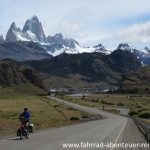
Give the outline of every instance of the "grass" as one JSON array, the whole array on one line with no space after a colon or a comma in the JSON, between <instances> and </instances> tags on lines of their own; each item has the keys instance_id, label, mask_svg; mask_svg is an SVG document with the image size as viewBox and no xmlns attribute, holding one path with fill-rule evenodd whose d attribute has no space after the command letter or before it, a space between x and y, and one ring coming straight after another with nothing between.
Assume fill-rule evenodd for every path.
<instances>
[{"instance_id":1,"label":"grass","mask_svg":"<svg viewBox=\"0 0 150 150\"><path fill-rule=\"evenodd\" d=\"M9 99L13 100L20 99L28 97L45 95L47 93L45 92L37 87L36 87L29 83L24 83L26 84L14 85L13 87L1 88L0 89L0 99L4 99L3 100L7 99L7 100Z\"/></svg>"},{"instance_id":2,"label":"grass","mask_svg":"<svg viewBox=\"0 0 150 150\"><path fill-rule=\"evenodd\" d=\"M105 108L104 111L106 111L110 113L117 114L121 113L120 112L120 111L114 108ZM102 108L101 110L103 110Z\"/></svg>"},{"instance_id":3,"label":"grass","mask_svg":"<svg viewBox=\"0 0 150 150\"><path fill-rule=\"evenodd\" d=\"M3 89L0 89L0 136L2 136L10 134L15 134L18 126L19 124L18 117L20 112L21 113L22 112L24 107L28 107L30 112L31 112L31 120L34 124L35 125L35 129L39 130L41 129L53 127L58 127L75 123L79 122L82 118L83 116L83 112L78 111L74 109L71 109L59 103L45 98L44 96L46 93L40 89L37 88L30 84L21 84L23 85L15 86ZM77 120L70 120L71 116L72 117L80 118Z\"/></svg>"},{"instance_id":4,"label":"grass","mask_svg":"<svg viewBox=\"0 0 150 150\"><path fill-rule=\"evenodd\" d=\"M84 99L81 97L76 97L66 96L68 95L63 96L59 95L58 97L68 100L72 102L77 103L81 105L92 107L98 107L102 106L102 105L98 99L98 101L92 98L91 100L89 96Z\"/></svg>"},{"instance_id":5,"label":"grass","mask_svg":"<svg viewBox=\"0 0 150 150\"><path fill-rule=\"evenodd\" d=\"M144 119L143 118L143 122L147 125L150 126L150 120Z\"/></svg>"}]
</instances>

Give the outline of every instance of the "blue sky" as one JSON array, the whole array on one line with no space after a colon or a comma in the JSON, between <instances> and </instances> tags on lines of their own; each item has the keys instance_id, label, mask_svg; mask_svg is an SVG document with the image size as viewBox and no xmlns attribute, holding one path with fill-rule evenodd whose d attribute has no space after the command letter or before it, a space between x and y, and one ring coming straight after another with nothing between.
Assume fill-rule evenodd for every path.
<instances>
[{"instance_id":1,"label":"blue sky","mask_svg":"<svg viewBox=\"0 0 150 150\"><path fill-rule=\"evenodd\" d=\"M150 0L0 0L0 20L1 18L0 27L0 33L5 36L8 29L11 23L15 21L18 27L22 28L27 18L37 15L39 19L42 23L46 35L53 35L60 32L64 34L65 37L70 37L74 38L79 41L80 45L92 46L99 43L103 43L106 47L110 48L115 47L121 42L127 42L138 47L149 46L150 48Z\"/></svg>"}]
</instances>

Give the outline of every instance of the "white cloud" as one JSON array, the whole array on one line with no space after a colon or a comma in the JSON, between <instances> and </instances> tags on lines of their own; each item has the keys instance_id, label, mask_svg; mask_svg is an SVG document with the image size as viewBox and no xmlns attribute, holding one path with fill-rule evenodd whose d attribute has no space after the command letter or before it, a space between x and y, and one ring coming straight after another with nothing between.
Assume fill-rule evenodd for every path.
<instances>
[{"instance_id":1,"label":"white cloud","mask_svg":"<svg viewBox=\"0 0 150 150\"><path fill-rule=\"evenodd\" d=\"M0 15L1 20L0 29L0 34L5 35L12 21L16 21L17 26L22 27L24 24L25 20L35 14L38 16L43 25L46 35L52 35L61 31L65 36L74 38L83 44L93 45L101 42L109 46L116 43L127 41L139 43L143 43L147 44L150 40L150 36L149 35L150 31L149 27L150 23L148 22L141 24L136 24L135 23L147 21L149 19L145 19L150 13L150 0L124 0L126 1L120 0L77 0L73 1L69 0L29 0L23 1L17 0L11 1L13 0L0 0L0 8L1 12ZM118 31L120 27L122 30ZM131 25L134 23L135 25Z\"/></svg>"},{"instance_id":2,"label":"white cloud","mask_svg":"<svg viewBox=\"0 0 150 150\"><path fill-rule=\"evenodd\" d=\"M65 21L60 23L59 23L56 28L55 28L53 32L59 32L63 33L66 37L70 37L78 39L83 38L87 35L83 33L81 29L82 27L82 23L78 22L69 22Z\"/></svg>"},{"instance_id":3,"label":"white cloud","mask_svg":"<svg viewBox=\"0 0 150 150\"><path fill-rule=\"evenodd\" d=\"M79 40L79 42L83 45L85 45L89 43L90 46L95 45L99 43L101 43L108 48L117 47L118 44L124 42L122 43L126 43L126 42L139 47L141 48L146 46L150 46L150 21L148 21L148 22L136 24L130 26L122 29L121 30L117 30L113 33L95 35L93 36L89 36L89 35L84 38Z\"/></svg>"},{"instance_id":4,"label":"white cloud","mask_svg":"<svg viewBox=\"0 0 150 150\"><path fill-rule=\"evenodd\" d=\"M84 38L80 38L79 41L80 44L84 46L94 46L101 43L104 44L108 43L106 44L108 44L111 38L111 36L106 34L104 34L96 36L92 35L94 36L89 36L89 35Z\"/></svg>"},{"instance_id":5,"label":"white cloud","mask_svg":"<svg viewBox=\"0 0 150 150\"><path fill-rule=\"evenodd\" d=\"M135 24L127 28L121 30L117 33L116 37L120 40L126 41L129 42L137 43L146 44L150 43L150 21L147 22L142 24Z\"/></svg>"}]
</instances>

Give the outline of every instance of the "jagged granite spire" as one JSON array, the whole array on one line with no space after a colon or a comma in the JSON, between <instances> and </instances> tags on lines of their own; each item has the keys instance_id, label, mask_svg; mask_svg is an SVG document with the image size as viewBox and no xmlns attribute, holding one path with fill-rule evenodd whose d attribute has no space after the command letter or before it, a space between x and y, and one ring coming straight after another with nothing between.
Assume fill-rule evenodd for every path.
<instances>
[{"instance_id":1,"label":"jagged granite spire","mask_svg":"<svg viewBox=\"0 0 150 150\"><path fill-rule=\"evenodd\" d=\"M21 29L16 26L15 22L12 22L12 23L6 35L6 41L17 41L18 39L18 33L21 33Z\"/></svg>"},{"instance_id":2,"label":"jagged granite spire","mask_svg":"<svg viewBox=\"0 0 150 150\"><path fill-rule=\"evenodd\" d=\"M127 43L121 43L119 44L117 49L125 50L129 50L134 49Z\"/></svg>"},{"instance_id":3,"label":"jagged granite spire","mask_svg":"<svg viewBox=\"0 0 150 150\"><path fill-rule=\"evenodd\" d=\"M64 38L62 34L60 33L58 33L53 36L49 36L47 37L47 41L52 44L60 45L71 48L75 48L77 44L78 45L80 44L75 40L71 38Z\"/></svg>"},{"instance_id":4,"label":"jagged granite spire","mask_svg":"<svg viewBox=\"0 0 150 150\"><path fill-rule=\"evenodd\" d=\"M22 32L25 33L29 31L36 35L37 38L39 42L43 43L47 43L46 37L43 29L42 25L37 16L34 15L31 19L27 19L27 21L26 21L24 26Z\"/></svg>"}]
</instances>

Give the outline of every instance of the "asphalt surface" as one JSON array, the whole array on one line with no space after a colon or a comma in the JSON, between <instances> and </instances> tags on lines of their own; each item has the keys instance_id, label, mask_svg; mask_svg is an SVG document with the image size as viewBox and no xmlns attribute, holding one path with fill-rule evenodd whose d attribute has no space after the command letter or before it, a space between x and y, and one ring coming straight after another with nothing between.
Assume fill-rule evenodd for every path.
<instances>
[{"instance_id":1,"label":"asphalt surface","mask_svg":"<svg viewBox=\"0 0 150 150\"><path fill-rule=\"evenodd\" d=\"M132 119L128 119L124 132L122 139L122 142L127 143L137 143L141 145L143 144L141 143L145 143L145 139L141 133L140 132L138 128ZM137 149L136 147L136 150L145 150L145 148L142 148L140 145ZM135 148L130 148L130 150L135 150ZM124 148L124 150L128 150L128 148Z\"/></svg>"},{"instance_id":2,"label":"asphalt surface","mask_svg":"<svg viewBox=\"0 0 150 150\"><path fill-rule=\"evenodd\" d=\"M29 139L25 140L18 140L16 137L12 138L8 138L0 141L0 150L63 150L67 149L76 150L84 150L82 149L93 150L102 149L107 150L107 149L111 150L114 148L108 148L104 147L102 148L90 145L89 144L93 143L97 143L105 145L111 142L113 143L125 140L125 142L129 142L129 137L133 135L132 130L132 128L128 134L128 137L125 136L125 132L127 131L127 128L130 128L130 124L128 124L128 118L121 116L116 115L101 111L96 109L78 105L73 103L58 99L54 99L64 104L83 111L91 113L103 115L104 116L108 118L106 119L105 119L78 124L70 126L52 129L38 133L32 134ZM81 148L63 148L64 144L68 144L66 143L73 144L80 144L74 146L78 146ZM138 142L142 142L144 141L142 136L140 132L139 131L135 137L139 137Z\"/></svg>"}]
</instances>

